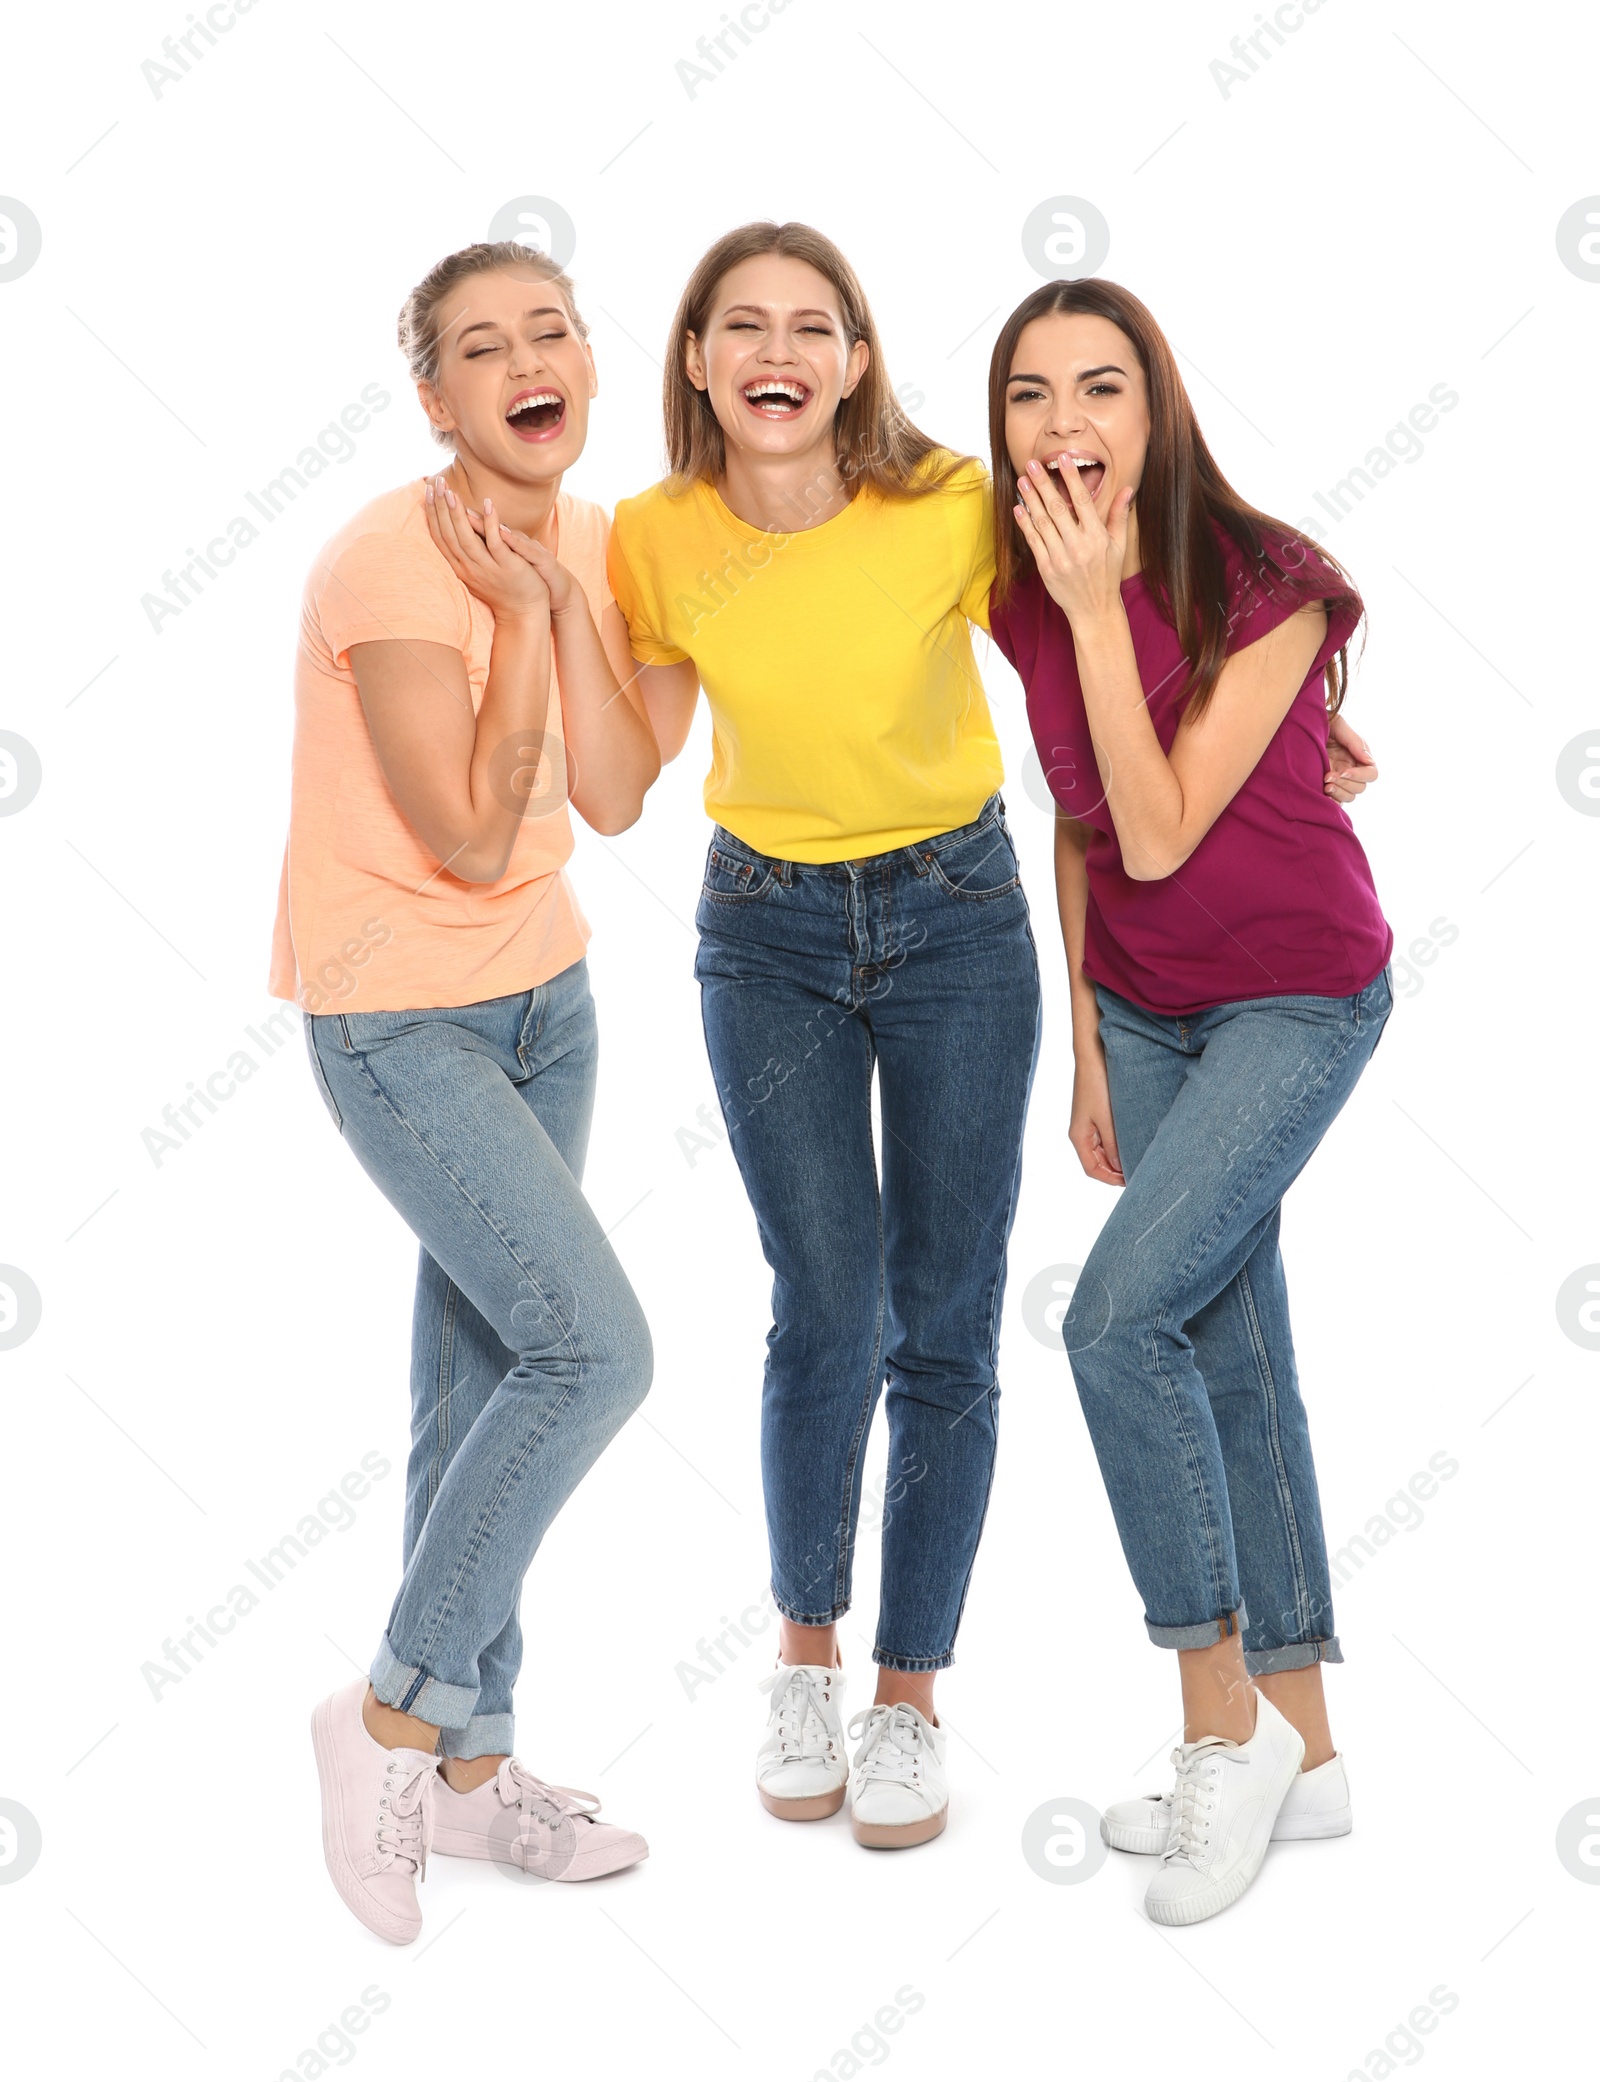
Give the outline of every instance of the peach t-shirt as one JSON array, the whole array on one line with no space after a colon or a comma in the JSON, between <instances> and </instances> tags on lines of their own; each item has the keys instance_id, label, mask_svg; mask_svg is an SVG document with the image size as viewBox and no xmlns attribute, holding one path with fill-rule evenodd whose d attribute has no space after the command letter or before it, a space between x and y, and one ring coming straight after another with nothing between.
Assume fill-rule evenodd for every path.
<instances>
[{"instance_id":1,"label":"peach t-shirt","mask_svg":"<svg viewBox=\"0 0 1600 2082\"><path fill-rule=\"evenodd\" d=\"M428 534L421 479L374 499L323 549L310 572L303 600L296 667L290 827L283 862L268 989L312 1014L454 1007L521 992L559 973L582 957L590 932L563 867L574 847L565 796L560 697L553 659L545 747L506 873L492 885L466 882L445 871L408 825L382 774L349 661L351 645L398 638L453 645L466 659L474 711L481 705L489 667L494 616L456 577ZM611 599L605 568L609 523L604 509L561 492L555 505L556 554L582 586L598 625Z\"/></svg>"}]
</instances>

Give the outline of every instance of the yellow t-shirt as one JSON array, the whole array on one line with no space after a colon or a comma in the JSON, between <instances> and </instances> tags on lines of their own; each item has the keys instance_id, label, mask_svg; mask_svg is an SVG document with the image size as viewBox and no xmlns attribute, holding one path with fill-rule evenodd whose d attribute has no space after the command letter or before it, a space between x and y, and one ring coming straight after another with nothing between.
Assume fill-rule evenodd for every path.
<instances>
[{"instance_id":1,"label":"yellow t-shirt","mask_svg":"<svg viewBox=\"0 0 1600 2082\"><path fill-rule=\"evenodd\" d=\"M1003 779L1001 757L969 637L968 620L986 628L992 576L992 496L986 471L970 462L944 488L919 497L888 499L864 487L838 515L792 534L764 531L738 519L703 480L674 497L663 483L615 506L608 554L609 585L628 622L632 654L646 664L693 658L713 716L713 762L703 790L706 809L728 830L760 853L813 864L880 854L972 821Z\"/></svg>"}]
</instances>

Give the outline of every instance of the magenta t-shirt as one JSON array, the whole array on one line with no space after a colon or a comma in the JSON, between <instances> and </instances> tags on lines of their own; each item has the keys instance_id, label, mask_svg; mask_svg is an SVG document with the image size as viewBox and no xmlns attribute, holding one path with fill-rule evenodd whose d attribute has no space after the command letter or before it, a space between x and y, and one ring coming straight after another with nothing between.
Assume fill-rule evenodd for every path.
<instances>
[{"instance_id":1,"label":"magenta t-shirt","mask_svg":"<svg viewBox=\"0 0 1600 2082\"><path fill-rule=\"evenodd\" d=\"M1052 794L1063 809L1090 828L1084 974L1151 1012L1177 1016L1232 1001L1287 994L1354 995L1375 980L1388 962L1394 938L1379 906L1369 865L1346 812L1323 791L1328 733L1322 668L1353 631L1359 615L1330 607L1327 635L1287 714L1251 774L1182 867L1166 879L1140 882L1127 876L1092 749L1070 625L1034 570L1027 570L1004 610L991 606L991 633L1023 682L1034 741ZM1163 619L1142 572L1120 587L1148 708L1163 751L1171 751L1188 671L1175 629ZM1271 631L1309 598L1339 590L1339 579L1314 551L1295 573L1299 596L1254 576L1242 548L1213 521L1226 564L1230 655Z\"/></svg>"}]
</instances>

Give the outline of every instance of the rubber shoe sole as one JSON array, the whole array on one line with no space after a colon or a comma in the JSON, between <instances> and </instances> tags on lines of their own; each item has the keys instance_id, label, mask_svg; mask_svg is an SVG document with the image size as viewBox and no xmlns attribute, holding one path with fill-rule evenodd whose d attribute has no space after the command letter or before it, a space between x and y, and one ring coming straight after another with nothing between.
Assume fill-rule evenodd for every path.
<instances>
[{"instance_id":1,"label":"rubber shoe sole","mask_svg":"<svg viewBox=\"0 0 1600 2082\"><path fill-rule=\"evenodd\" d=\"M838 1812L844 1803L847 1787L844 1783L829 1792L798 1798L782 1798L770 1792L758 1782L757 1789L760 1800L768 1812L780 1820L795 1822L807 1822L826 1818Z\"/></svg>"},{"instance_id":2,"label":"rubber shoe sole","mask_svg":"<svg viewBox=\"0 0 1600 2082\"><path fill-rule=\"evenodd\" d=\"M896 1825L867 1822L852 1816L852 1829L857 1842L868 1848L891 1850L911 1847L931 1840L943 1832L947 1824L948 1810L948 1806L934 1814L914 1822Z\"/></svg>"}]
</instances>

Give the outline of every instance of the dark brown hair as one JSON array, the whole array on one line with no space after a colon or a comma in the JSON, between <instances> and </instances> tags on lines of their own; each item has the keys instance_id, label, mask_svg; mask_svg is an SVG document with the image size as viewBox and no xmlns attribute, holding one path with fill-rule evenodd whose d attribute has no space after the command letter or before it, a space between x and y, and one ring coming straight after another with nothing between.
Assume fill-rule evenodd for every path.
<instances>
[{"instance_id":1,"label":"dark brown hair","mask_svg":"<svg viewBox=\"0 0 1600 2082\"><path fill-rule=\"evenodd\" d=\"M941 487L970 457L952 454L928 469L928 459L941 453L941 447L911 422L891 387L877 332L858 278L836 244L803 222L757 221L727 232L709 248L690 276L672 322L665 361L663 400L666 451L670 476L682 488L695 481L714 482L725 469L725 438L708 396L691 382L685 366L685 348L690 333L702 342L721 282L734 267L750 258L769 254L806 262L827 278L837 295L847 343L866 342L870 359L859 383L837 408L834 431L836 466L853 494L864 484L887 496L915 497Z\"/></svg>"},{"instance_id":2,"label":"dark brown hair","mask_svg":"<svg viewBox=\"0 0 1600 2082\"><path fill-rule=\"evenodd\" d=\"M1132 292L1105 279L1049 283L1032 292L1007 319L995 344L990 365L989 410L995 496L996 602L1003 605L1023 572L1036 567L1016 521L1017 479L1008 455L1005 432L1008 379L1021 333L1034 319L1055 314L1097 314L1119 327L1133 346L1145 378L1150 420L1148 448L1136 500L1140 562L1158 609L1177 633L1189 670L1184 705L1198 715L1214 689L1226 658L1230 621L1223 556L1211 524L1215 521L1239 545L1263 595L1303 603L1317 598L1362 617L1365 611L1347 572L1315 540L1245 502L1225 478L1205 442L1170 345L1145 304ZM1324 668L1324 682L1329 715L1340 707L1348 680L1347 646L1341 646Z\"/></svg>"}]
</instances>

